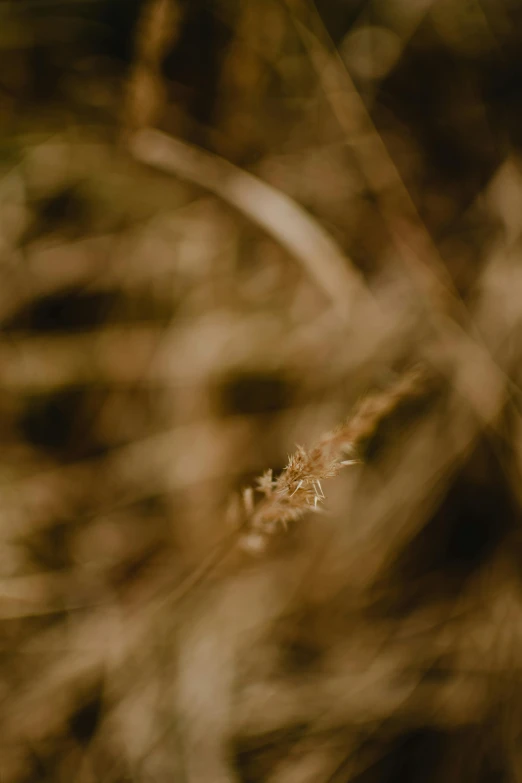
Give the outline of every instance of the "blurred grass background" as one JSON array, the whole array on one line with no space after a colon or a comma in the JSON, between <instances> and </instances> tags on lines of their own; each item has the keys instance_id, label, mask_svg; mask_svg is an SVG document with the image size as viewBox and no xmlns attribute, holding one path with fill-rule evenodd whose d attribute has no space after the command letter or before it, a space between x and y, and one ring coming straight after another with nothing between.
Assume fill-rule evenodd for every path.
<instances>
[{"instance_id":1,"label":"blurred grass background","mask_svg":"<svg viewBox=\"0 0 522 783\"><path fill-rule=\"evenodd\" d=\"M0 0L0 400L2 443L0 454L0 781L310 782L517 781L522 775L520 662L520 475L522 464L520 409L522 56L522 2L514 0ZM298 442L307 445L346 418L360 397L391 388L414 364L427 367L433 382L421 399L396 411L361 448L363 461L326 486L325 513L290 528L260 557L232 550L212 569L204 565L230 531L230 499L269 466L281 471Z\"/></svg>"}]
</instances>

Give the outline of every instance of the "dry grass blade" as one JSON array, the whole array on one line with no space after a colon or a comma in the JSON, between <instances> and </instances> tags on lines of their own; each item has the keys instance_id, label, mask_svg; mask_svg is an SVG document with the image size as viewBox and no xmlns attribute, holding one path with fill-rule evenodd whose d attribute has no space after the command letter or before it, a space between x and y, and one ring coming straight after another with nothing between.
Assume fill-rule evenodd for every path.
<instances>
[{"instance_id":1,"label":"dry grass blade","mask_svg":"<svg viewBox=\"0 0 522 783\"><path fill-rule=\"evenodd\" d=\"M379 198L379 205L393 240L401 245L413 234L421 244L422 256L416 259L416 264L410 258L410 271L429 300L438 306L451 303L455 306L455 291L451 278L440 259L432 240L419 215L417 208L372 120L368 110L351 77L329 38L317 13L313 10L314 32L300 22L308 3L300 2L296 5L303 12L294 18L302 40L323 87L325 94L350 146L354 151L370 187Z\"/></svg>"},{"instance_id":2,"label":"dry grass blade","mask_svg":"<svg viewBox=\"0 0 522 783\"><path fill-rule=\"evenodd\" d=\"M188 180L215 193L269 233L301 263L334 305L340 317L349 320L355 300L366 294L361 278L342 251L324 229L302 208L285 194L220 157L153 129L145 129L134 134L129 143L130 150L137 160L166 172Z\"/></svg>"},{"instance_id":3,"label":"dry grass blade","mask_svg":"<svg viewBox=\"0 0 522 783\"><path fill-rule=\"evenodd\" d=\"M124 133L153 124L160 107L164 101L164 90L161 75L162 60L178 31L179 15L176 0L148 0L144 5L138 31L136 46L136 57L132 73L129 80L126 110L124 120Z\"/></svg>"}]
</instances>

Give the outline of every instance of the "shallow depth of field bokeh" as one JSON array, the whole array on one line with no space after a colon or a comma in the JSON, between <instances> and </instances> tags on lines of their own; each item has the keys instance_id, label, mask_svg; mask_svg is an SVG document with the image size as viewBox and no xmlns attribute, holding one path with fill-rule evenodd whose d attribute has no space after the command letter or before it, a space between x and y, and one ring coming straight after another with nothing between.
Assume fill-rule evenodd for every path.
<instances>
[{"instance_id":1,"label":"shallow depth of field bokeh","mask_svg":"<svg viewBox=\"0 0 522 783\"><path fill-rule=\"evenodd\" d=\"M522 53L522 0L41 0L0 0L0 782L5 783L418 783L513 783L522 779ZM304 452L324 461L315 476Z\"/></svg>"}]
</instances>

